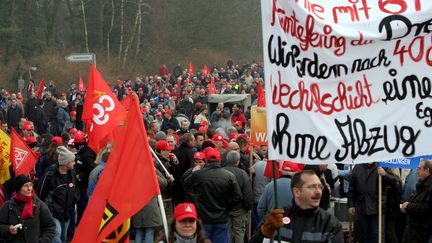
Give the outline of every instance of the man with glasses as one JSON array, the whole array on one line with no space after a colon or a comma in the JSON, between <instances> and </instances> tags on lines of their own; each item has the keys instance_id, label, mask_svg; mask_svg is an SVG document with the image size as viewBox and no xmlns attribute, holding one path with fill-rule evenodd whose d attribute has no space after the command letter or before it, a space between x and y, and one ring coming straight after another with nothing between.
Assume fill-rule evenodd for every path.
<instances>
[{"instance_id":1,"label":"man with glasses","mask_svg":"<svg viewBox=\"0 0 432 243\"><path fill-rule=\"evenodd\" d=\"M417 169L418 181L416 191L409 201L400 205L402 212L406 213L407 217L407 225L403 239L403 242L432 242L432 179L431 175L432 167L432 160L424 159L426 160L421 160Z\"/></svg>"},{"instance_id":2,"label":"man with glasses","mask_svg":"<svg viewBox=\"0 0 432 243\"><path fill-rule=\"evenodd\" d=\"M268 242L272 238L277 241L275 231L280 227L280 237L283 242L308 242L312 243L319 242L323 242L344 243L342 227L338 220L332 215L319 207L320 200L322 193L323 186L319 178L314 171L308 170L301 170L292 177L291 184L291 189L293 196L293 204L291 209L285 209L279 208L274 209L263 219L264 223L259 227L259 231L252 237L250 243L263 242Z\"/></svg>"}]
</instances>

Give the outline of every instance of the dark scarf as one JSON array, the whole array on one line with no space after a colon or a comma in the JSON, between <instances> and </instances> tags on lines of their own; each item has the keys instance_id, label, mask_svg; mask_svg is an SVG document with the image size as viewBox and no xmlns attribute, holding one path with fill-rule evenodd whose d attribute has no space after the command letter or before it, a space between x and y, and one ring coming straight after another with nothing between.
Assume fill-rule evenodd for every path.
<instances>
[{"instance_id":1,"label":"dark scarf","mask_svg":"<svg viewBox=\"0 0 432 243\"><path fill-rule=\"evenodd\" d=\"M31 195L32 196L23 196L16 193L14 193L13 198L19 202L21 202L25 203L25 204L21 213L21 218L24 219L29 218L33 218L33 208L34 190Z\"/></svg>"}]
</instances>

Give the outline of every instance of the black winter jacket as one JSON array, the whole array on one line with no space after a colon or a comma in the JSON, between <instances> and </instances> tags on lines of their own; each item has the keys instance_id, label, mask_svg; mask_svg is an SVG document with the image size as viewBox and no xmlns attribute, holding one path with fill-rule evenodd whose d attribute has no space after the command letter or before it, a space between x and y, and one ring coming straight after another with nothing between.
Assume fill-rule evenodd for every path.
<instances>
[{"instance_id":1,"label":"black winter jacket","mask_svg":"<svg viewBox=\"0 0 432 243\"><path fill-rule=\"evenodd\" d=\"M347 196L348 198L348 207L356 207L356 213L359 213L363 215L374 215L378 214L378 182L377 163L370 164L360 164L355 166L350 177L349 191ZM391 173L386 173L386 175L382 177L382 209L384 213L386 209L386 190L387 186L393 186L396 182L395 178Z\"/></svg>"},{"instance_id":2,"label":"black winter jacket","mask_svg":"<svg viewBox=\"0 0 432 243\"><path fill-rule=\"evenodd\" d=\"M197 210L204 224L226 224L228 221L229 211L237 205L241 203L241 192L238 184L237 184L235 176L230 172L220 167L220 165L215 163L209 163L202 169L191 173L184 181L184 188L186 192L194 195L197 201Z\"/></svg>"},{"instance_id":3,"label":"black winter jacket","mask_svg":"<svg viewBox=\"0 0 432 243\"><path fill-rule=\"evenodd\" d=\"M249 178L245 171L233 164L229 163L223 168L234 174L236 178L236 180L240 188L240 190L242 194L242 207L246 210L250 210L253 206L254 200L252 188Z\"/></svg>"},{"instance_id":4,"label":"black winter jacket","mask_svg":"<svg viewBox=\"0 0 432 243\"><path fill-rule=\"evenodd\" d=\"M65 222L71 218L71 213L74 209L74 207L78 200L79 200L80 194L75 182L76 174L72 169L65 175L60 174L58 164L54 164L47 169L39 183L38 182L37 194L41 200L45 202L50 210L54 217L60 221Z\"/></svg>"},{"instance_id":5,"label":"black winter jacket","mask_svg":"<svg viewBox=\"0 0 432 243\"><path fill-rule=\"evenodd\" d=\"M291 210L285 209L285 214L284 216L289 218L291 222L280 229L280 233L282 242L286 242L297 243L301 242L316 243L344 243L344 238L341 224L335 217L319 207L310 209L300 209L293 201L293 206ZM254 243L263 242L264 236L258 231L248 243Z\"/></svg>"},{"instance_id":6,"label":"black winter jacket","mask_svg":"<svg viewBox=\"0 0 432 243\"><path fill-rule=\"evenodd\" d=\"M79 176L79 180L77 182L78 187L81 191L85 191L88 189L89 177L91 172L96 166L95 162L96 158L96 153L86 145L86 146L79 150L77 154L76 155L76 172Z\"/></svg>"},{"instance_id":7,"label":"black winter jacket","mask_svg":"<svg viewBox=\"0 0 432 243\"><path fill-rule=\"evenodd\" d=\"M33 218L29 218L22 220L20 216L24 206L24 203L12 199L4 203L0 209L0 237L10 243L51 243L55 233L55 224L46 204L40 200L36 195L33 201ZM22 229L19 229L17 235L12 235L9 230L10 225L16 225L20 223L22 224Z\"/></svg>"},{"instance_id":8,"label":"black winter jacket","mask_svg":"<svg viewBox=\"0 0 432 243\"><path fill-rule=\"evenodd\" d=\"M430 176L423 182L418 183L416 189L416 193L412 196L406 209L407 220L407 224L403 238L403 242L410 243L421 243L428 242L428 240L432 239L432 176Z\"/></svg>"}]
</instances>

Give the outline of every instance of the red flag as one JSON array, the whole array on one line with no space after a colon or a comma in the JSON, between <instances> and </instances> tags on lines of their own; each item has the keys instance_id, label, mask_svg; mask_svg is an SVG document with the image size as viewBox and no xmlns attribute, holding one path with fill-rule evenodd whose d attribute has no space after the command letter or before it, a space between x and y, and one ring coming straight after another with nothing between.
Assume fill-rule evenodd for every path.
<instances>
[{"instance_id":1,"label":"red flag","mask_svg":"<svg viewBox=\"0 0 432 243\"><path fill-rule=\"evenodd\" d=\"M191 60L190 59L189 66L189 74L191 75L195 73L195 69L193 65Z\"/></svg>"},{"instance_id":2,"label":"red flag","mask_svg":"<svg viewBox=\"0 0 432 243\"><path fill-rule=\"evenodd\" d=\"M257 106L260 107L264 107L266 106L265 93L263 88L262 83L260 80L258 83L258 91Z\"/></svg>"},{"instance_id":3,"label":"red flag","mask_svg":"<svg viewBox=\"0 0 432 243\"><path fill-rule=\"evenodd\" d=\"M128 110L131 104L133 98L131 97L134 96L134 95L135 94L131 93L124 98L122 100L120 103L124 106L126 110Z\"/></svg>"},{"instance_id":4,"label":"red flag","mask_svg":"<svg viewBox=\"0 0 432 243\"><path fill-rule=\"evenodd\" d=\"M205 63L202 74L202 78L206 78L209 73L210 73L210 71L207 65Z\"/></svg>"},{"instance_id":5,"label":"red flag","mask_svg":"<svg viewBox=\"0 0 432 243\"><path fill-rule=\"evenodd\" d=\"M207 86L208 88L209 94L215 94L217 93L214 81L214 77L211 77L211 81L209 85Z\"/></svg>"},{"instance_id":6,"label":"red flag","mask_svg":"<svg viewBox=\"0 0 432 243\"><path fill-rule=\"evenodd\" d=\"M269 178L273 178L272 160L268 160L266 163L266 166L264 172L264 176L268 177ZM276 178L280 178L281 174L279 170L279 161L277 161L275 162L276 170Z\"/></svg>"},{"instance_id":7,"label":"red flag","mask_svg":"<svg viewBox=\"0 0 432 243\"><path fill-rule=\"evenodd\" d=\"M138 102L137 96L133 96L130 108L124 126L117 127L115 133L115 138L112 152L96 186L95 190L77 228L72 243L90 242L100 242L136 213L156 195L160 195L160 191L145 129Z\"/></svg>"},{"instance_id":8,"label":"red flag","mask_svg":"<svg viewBox=\"0 0 432 243\"><path fill-rule=\"evenodd\" d=\"M92 63L88 81L88 92L86 93L82 117L82 119L86 124L86 132L89 137L89 141L88 146L97 153L102 147L105 147L106 143L105 137L116 127L122 122L123 122L126 116L126 111L112 92L96 68Z\"/></svg>"},{"instance_id":9,"label":"red flag","mask_svg":"<svg viewBox=\"0 0 432 243\"><path fill-rule=\"evenodd\" d=\"M12 128L11 139L11 150L10 155L11 153L12 164L16 175L22 174L27 175L33 170L36 163L38 159L38 157L34 151L28 147L26 143L20 135Z\"/></svg>"},{"instance_id":10,"label":"red flag","mask_svg":"<svg viewBox=\"0 0 432 243\"><path fill-rule=\"evenodd\" d=\"M81 76L80 76L79 80L78 91L80 92L84 92L86 89L84 82Z\"/></svg>"},{"instance_id":11,"label":"red flag","mask_svg":"<svg viewBox=\"0 0 432 243\"><path fill-rule=\"evenodd\" d=\"M39 84L35 92L36 96L40 99L42 99L43 93L45 88L45 84L43 78L39 83Z\"/></svg>"}]
</instances>

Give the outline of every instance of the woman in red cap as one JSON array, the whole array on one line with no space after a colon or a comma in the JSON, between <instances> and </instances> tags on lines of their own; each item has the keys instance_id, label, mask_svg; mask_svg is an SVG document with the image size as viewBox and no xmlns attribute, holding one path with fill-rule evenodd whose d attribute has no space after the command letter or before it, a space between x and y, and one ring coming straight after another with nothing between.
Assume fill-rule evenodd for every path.
<instances>
[{"instance_id":1,"label":"woman in red cap","mask_svg":"<svg viewBox=\"0 0 432 243\"><path fill-rule=\"evenodd\" d=\"M196 209L194 204L190 203L182 203L175 207L174 212L174 220L171 225L167 243L187 242L200 243L208 243L210 242L205 236L204 232L202 231L203 227L201 222L198 219Z\"/></svg>"}]
</instances>

